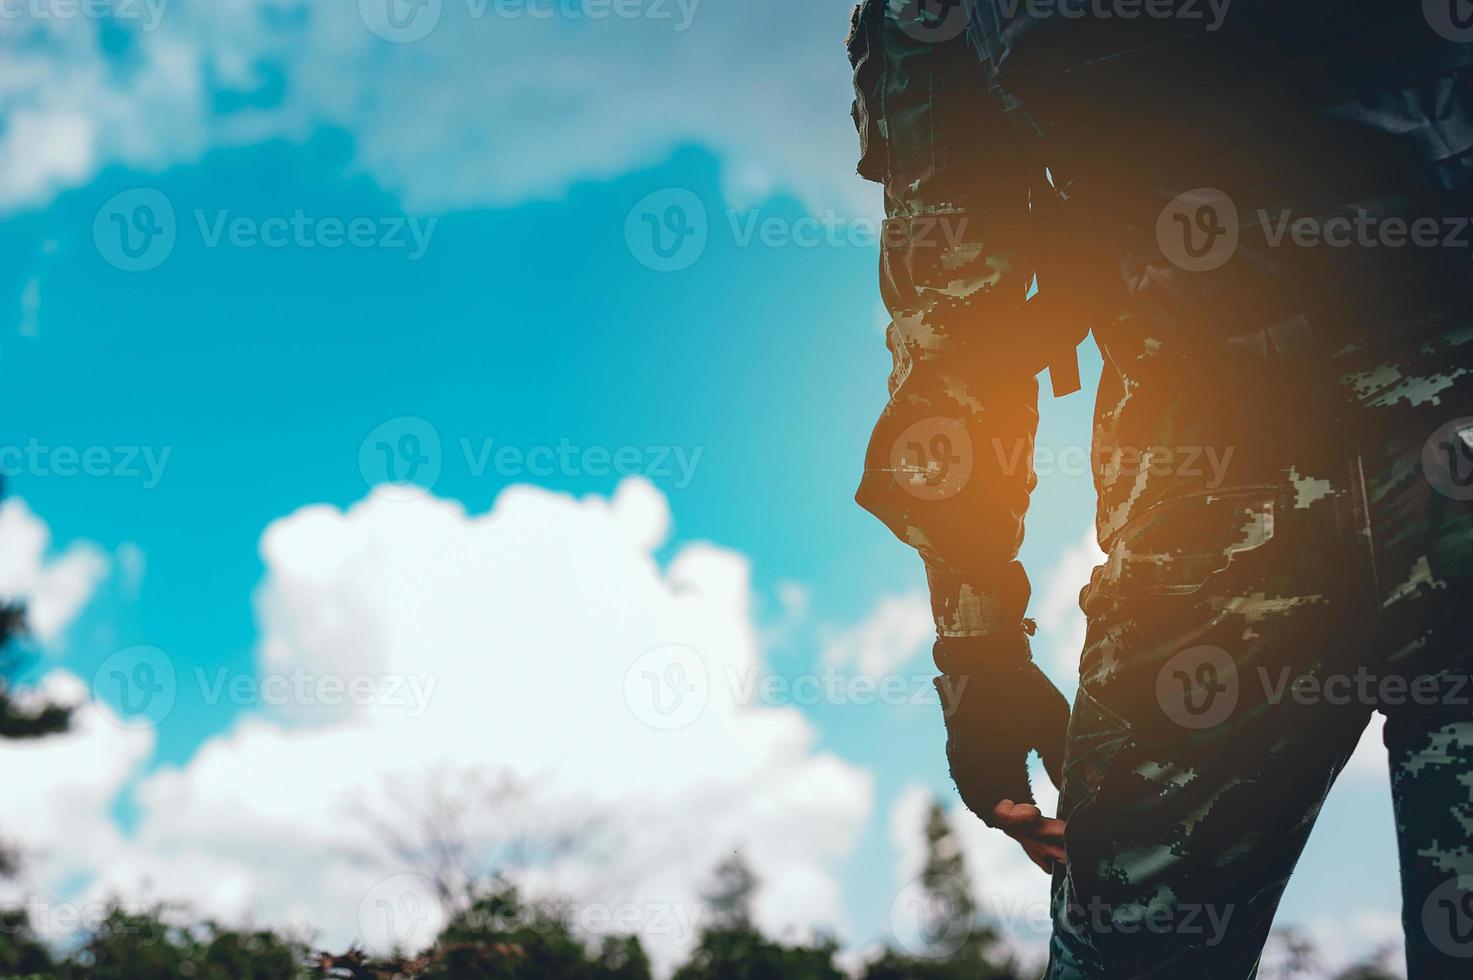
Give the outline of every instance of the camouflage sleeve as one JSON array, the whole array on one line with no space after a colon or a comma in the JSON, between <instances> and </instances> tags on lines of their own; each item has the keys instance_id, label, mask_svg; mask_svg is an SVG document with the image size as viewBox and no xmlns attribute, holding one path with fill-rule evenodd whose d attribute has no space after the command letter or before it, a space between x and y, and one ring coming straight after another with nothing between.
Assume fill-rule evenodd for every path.
<instances>
[{"instance_id":1,"label":"camouflage sleeve","mask_svg":"<svg viewBox=\"0 0 1473 980\"><path fill-rule=\"evenodd\" d=\"M895 364L889 380L890 397L871 438L857 501L924 556L939 634L972 637L1021 625L1029 596L1028 579L1017 559L1028 500L1035 481L1032 462L1040 366L1019 351L1027 347L1019 316L1033 273L1024 236L1029 164L1001 103L988 90L986 73L964 36L965 14L958 3L917 3L913 0L867 0L855 13L849 44L857 97L853 114L861 137L860 175L884 183L887 216L880 259L882 295L892 318L886 337Z\"/></svg>"}]
</instances>

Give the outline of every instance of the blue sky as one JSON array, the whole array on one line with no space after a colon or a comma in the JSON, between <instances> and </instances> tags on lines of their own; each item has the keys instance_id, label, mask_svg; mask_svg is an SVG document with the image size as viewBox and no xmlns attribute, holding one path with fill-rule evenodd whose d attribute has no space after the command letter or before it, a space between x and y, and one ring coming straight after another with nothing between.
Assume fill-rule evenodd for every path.
<instances>
[{"instance_id":1,"label":"blue sky","mask_svg":"<svg viewBox=\"0 0 1473 980\"><path fill-rule=\"evenodd\" d=\"M89 827L129 848L126 872L110 878L85 861L39 868L37 881L74 895L145 880L223 910L254 910L291 881L259 882L259 900L189 890L185 870L242 865L240 854L210 854L206 835L172 847L169 808L203 821L221 753L247 765L256 723L306 740L330 728L259 704L212 703L189 678L196 667L260 677L274 657L352 665L352 648L325 661L292 598L349 581L321 573L301 508L372 503L381 442L425 451L430 498L460 503L473 524L512 485L611 499L622 480L590 446L630 459L668 505L671 532L642 538L666 575L711 544L751 581L736 603L772 676L805 677L869 636L893 674L924 676L929 658L915 634L919 562L850 500L889 367L879 320L871 226L878 193L852 178L842 51L844 4L811 4L769 48L775 2L698 8L688 28L571 16L490 24L449 7L427 40L394 45L342 12L243 0L211 10L178 0L151 31L132 23L54 22L4 36L16 55L57 71L91 65L93 87L4 82L14 102L0 159L29 131L50 149L11 182L0 273L0 445L38 450L8 474L8 488L52 534L52 559L80 548L104 557L107 571L44 651L37 678L62 670L89 686L108 659L139 644L164 651L181 682L168 714L144 730L89 728L78 749L93 754L107 734L129 740L122 784L97 790ZM852 789L852 800L815 802L818 823L833 806L844 843L805 872L832 876L835 919L856 947L886 938L907 852L895 841L926 791L949 796L935 706L832 703L774 709L810 734L776 742L816 779ZM1333 797L1284 911L1349 949L1383 935L1396 907L1389 804L1372 757ZM1025 553L1039 596L1077 590L1093 496L1087 476L1054 474L1036 492ZM705 247L688 266L668 272L632 241L675 192L705 210ZM109 237L143 202L173 241L131 272ZM509 531L537 569L566 557L570 595L589 594L576 538ZM1042 446L1087 446L1091 393L1045 404ZM975 825L968 832L982 882L1031 882L999 843ZM1057 615L1041 635L1040 658L1065 689L1078 620ZM838 238L815 246L742 240L751 219L789 236L826 214ZM65 475L64 453L98 447L99 475ZM280 248L257 239L293 222L313 229ZM530 454L567 452L577 463L535 473ZM393 539L388 517L361 517L367 542ZM767 771L733 787L758 797L781 776ZM365 245L324 246L356 218ZM1338 872L1351 852L1363 888L1343 889ZM566 747L563 765L598 755L589 741ZM694 857L670 872L698 879L709 863ZM479 567L453 543L439 561ZM793 831L820 852L823 827ZM262 543L273 524L283 528L279 554ZM36 804L68 798L62 778ZM534 705L557 691L527 689L520 698ZM343 605L372 625L378 608ZM22 827L46 821L7 810ZM489 656L537 656L512 646ZM780 923L797 900L769 910Z\"/></svg>"}]
</instances>

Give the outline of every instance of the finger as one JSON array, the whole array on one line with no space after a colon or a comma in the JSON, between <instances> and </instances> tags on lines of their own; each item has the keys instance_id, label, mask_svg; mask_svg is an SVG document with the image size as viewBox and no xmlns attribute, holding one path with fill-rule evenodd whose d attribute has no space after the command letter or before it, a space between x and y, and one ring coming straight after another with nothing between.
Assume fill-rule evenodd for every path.
<instances>
[{"instance_id":1,"label":"finger","mask_svg":"<svg viewBox=\"0 0 1473 980\"><path fill-rule=\"evenodd\" d=\"M1061 850L1057 851L1049 848L1024 845L1025 852L1034 864L1047 874L1052 874L1056 863L1063 864L1064 860Z\"/></svg>"},{"instance_id":2,"label":"finger","mask_svg":"<svg viewBox=\"0 0 1473 980\"><path fill-rule=\"evenodd\" d=\"M1065 838L1066 828L1066 822L1055 818L1043 817L1030 829L1030 833L1042 840L1062 842Z\"/></svg>"},{"instance_id":3,"label":"finger","mask_svg":"<svg viewBox=\"0 0 1473 980\"><path fill-rule=\"evenodd\" d=\"M1008 798L998 803L993 810L994 827L1009 833L1021 830L1041 818L1041 812L1035 805L1027 803L1015 803Z\"/></svg>"}]
</instances>

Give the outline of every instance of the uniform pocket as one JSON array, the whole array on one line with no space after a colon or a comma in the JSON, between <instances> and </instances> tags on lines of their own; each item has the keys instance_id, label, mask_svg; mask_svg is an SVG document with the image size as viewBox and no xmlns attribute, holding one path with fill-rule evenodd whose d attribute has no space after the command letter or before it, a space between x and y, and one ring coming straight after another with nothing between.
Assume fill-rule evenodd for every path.
<instances>
[{"instance_id":1,"label":"uniform pocket","mask_svg":"<svg viewBox=\"0 0 1473 980\"><path fill-rule=\"evenodd\" d=\"M1122 716L1099 701L1082 686L1077 693L1069 724L1059 812L1061 819L1069 820L1076 809L1096 796L1114 759L1131 737L1131 726Z\"/></svg>"},{"instance_id":2,"label":"uniform pocket","mask_svg":"<svg viewBox=\"0 0 1473 980\"><path fill-rule=\"evenodd\" d=\"M877 182L884 182L887 174L884 123L881 113L884 78L884 50L880 40L885 5L877 0L865 0L853 10L847 46L849 60L853 73L855 96L851 112L860 142L860 157L857 170L861 177Z\"/></svg>"},{"instance_id":3,"label":"uniform pocket","mask_svg":"<svg viewBox=\"0 0 1473 980\"><path fill-rule=\"evenodd\" d=\"M1172 500L1155 506L1128 523L1113 540L1105 564L1097 568L1085 600L1086 610L1093 596L1122 597L1190 595L1200 591L1208 580L1222 573L1245 556L1264 548L1274 539L1283 491L1281 487L1265 485L1210 492Z\"/></svg>"}]
</instances>

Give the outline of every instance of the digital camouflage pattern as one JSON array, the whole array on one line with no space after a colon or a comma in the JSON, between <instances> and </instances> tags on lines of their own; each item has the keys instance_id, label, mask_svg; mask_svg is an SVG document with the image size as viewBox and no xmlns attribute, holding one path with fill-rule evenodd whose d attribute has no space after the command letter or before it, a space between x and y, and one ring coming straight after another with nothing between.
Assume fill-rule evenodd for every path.
<instances>
[{"instance_id":1,"label":"digital camouflage pattern","mask_svg":"<svg viewBox=\"0 0 1473 980\"><path fill-rule=\"evenodd\" d=\"M1089 623L1069 735L1059 815L1068 821L1068 867L1056 872L1049 978L1253 977L1279 899L1326 796L1375 712L1384 713L1397 820L1410 977L1473 976L1473 684L1468 683L1473 617L1473 317L1467 248L1358 242L1354 248L1304 245L1283 231L1303 219L1322 229L1351 217L1377 229L1472 214L1473 80L1438 58L1402 78L1385 72L1351 92L1323 85L1298 95L1244 77L1218 90L1110 109L1110 93L1029 80L1034 99L999 84L996 51L979 52L947 14L956 5L867 0L856 12L849 41L865 176L883 183L890 220L882 247L881 290L892 315L890 394L867 453L858 500L924 557L941 636L1012 635L1025 615L1030 589L1017 558L1033 475L1039 373L1075 335L1068 319L1085 307L1104 360L1092 451L1098 496L1097 531L1107 557L1080 598ZM1069 302L1058 302L1060 255L1075 279Z\"/></svg>"}]
</instances>

